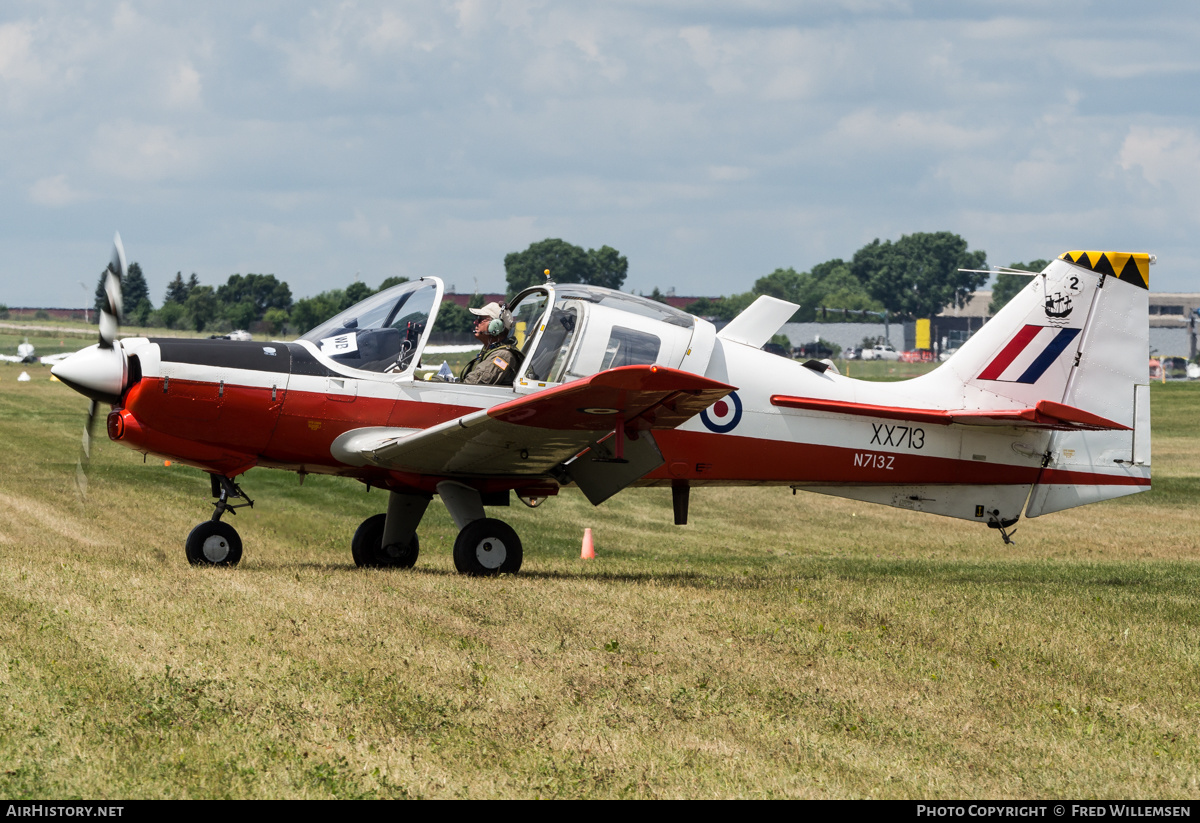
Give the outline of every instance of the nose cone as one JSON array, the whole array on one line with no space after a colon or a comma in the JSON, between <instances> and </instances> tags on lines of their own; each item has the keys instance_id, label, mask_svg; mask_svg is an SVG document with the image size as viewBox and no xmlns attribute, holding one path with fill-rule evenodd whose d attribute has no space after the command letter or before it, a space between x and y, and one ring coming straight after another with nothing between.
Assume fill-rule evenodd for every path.
<instances>
[{"instance_id":1,"label":"nose cone","mask_svg":"<svg viewBox=\"0 0 1200 823\"><path fill-rule=\"evenodd\" d=\"M126 382L127 360L119 342L112 348L105 348L95 345L85 348L52 367L51 371L53 375L76 391L94 400L110 404L118 403Z\"/></svg>"}]
</instances>

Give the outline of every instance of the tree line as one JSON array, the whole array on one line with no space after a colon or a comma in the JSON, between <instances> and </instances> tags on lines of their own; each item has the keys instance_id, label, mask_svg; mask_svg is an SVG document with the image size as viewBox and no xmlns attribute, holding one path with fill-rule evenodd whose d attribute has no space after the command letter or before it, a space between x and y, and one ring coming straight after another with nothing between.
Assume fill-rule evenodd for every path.
<instances>
[{"instance_id":1,"label":"tree line","mask_svg":"<svg viewBox=\"0 0 1200 823\"><path fill-rule=\"evenodd\" d=\"M849 316L872 320L885 311L896 317L933 317L949 306L962 306L989 278L985 251L969 249L966 239L945 231L904 235L897 241L875 239L858 250L848 261L837 257L804 271L780 268L756 280L750 291L712 298L702 298L685 307L691 314L730 320L761 295L770 295L801 306L792 320L801 322ZM407 281L405 277L389 277L374 289L359 281L295 301L288 285L271 274L234 274L216 288L200 284L195 272L186 280L179 271L168 285L160 306L155 309L140 265L133 261L123 282L124 322L133 325L196 330L260 328L274 335L289 331L302 334L337 313L382 290ZM586 250L558 238L548 238L504 257L508 298L545 280L547 269L553 282L591 284L620 290L628 273L628 258L608 245ZM472 318L467 309L446 300L435 323L435 331L460 332L469 330ZM990 309L993 314L1024 285L1027 279L1016 275L999 275ZM1038 259L1028 264L1015 263L1010 267L1040 272L1047 262ZM96 312L105 305L103 272L96 287ZM468 306L477 308L484 300L476 294ZM649 297L665 301L657 286Z\"/></svg>"}]
</instances>

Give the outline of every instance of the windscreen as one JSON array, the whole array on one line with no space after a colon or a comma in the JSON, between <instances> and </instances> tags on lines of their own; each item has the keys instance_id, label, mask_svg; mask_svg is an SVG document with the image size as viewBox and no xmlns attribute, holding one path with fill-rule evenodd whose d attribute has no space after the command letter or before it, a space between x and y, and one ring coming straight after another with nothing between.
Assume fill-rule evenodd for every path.
<instances>
[{"instance_id":1,"label":"windscreen","mask_svg":"<svg viewBox=\"0 0 1200 823\"><path fill-rule=\"evenodd\" d=\"M342 312L299 338L311 342L323 353L342 365L363 370L390 374L408 371L433 313L438 292L437 281L430 277L419 281L398 285L370 297Z\"/></svg>"}]
</instances>

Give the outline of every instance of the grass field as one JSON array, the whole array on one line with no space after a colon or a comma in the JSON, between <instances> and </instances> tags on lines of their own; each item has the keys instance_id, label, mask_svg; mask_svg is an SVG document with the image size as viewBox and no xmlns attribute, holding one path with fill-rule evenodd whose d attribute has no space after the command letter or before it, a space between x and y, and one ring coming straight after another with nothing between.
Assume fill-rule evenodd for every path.
<instances>
[{"instance_id":1,"label":"grass field","mask_svg":"<svg viewBox=\"0 0 1200 823\"><path fill-rule=\"evenodd\" d=\"M780 489L696 490L689 527L673 527L668 491L634 490L594 509L578 494L497 512L524 537L525 569L519 576L472 580L453 573L451 520L435 501L421 529L422 557L413 571L357 570L348 543L360 520L383 509L386 497L349 481L253 469L242 483L258 505L232 519L245 540L246 556L236 570L192 569L183 558L183 537L211 511L204 473L150 461L106 441L97 446L87 505L76 498L72 476L86 402L34 366L32 383L15 383L18 367L0 369L0 793L4 798L353 797L1095 797L1200 798L1200 436L1200 385L1153 385L1154 491L1021 523L1014 547L975 524ZM583 527L595 532L597 560L578 559Z\"/></svg>"}]
</instances>

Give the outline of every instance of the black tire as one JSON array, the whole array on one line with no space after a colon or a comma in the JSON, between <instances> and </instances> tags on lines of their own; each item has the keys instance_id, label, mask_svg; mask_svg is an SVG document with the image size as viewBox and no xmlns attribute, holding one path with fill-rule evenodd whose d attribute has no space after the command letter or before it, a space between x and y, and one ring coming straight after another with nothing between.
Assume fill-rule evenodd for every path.
<instances>
[{"instance_id":1,"label":"black tire","mask_svg":"<svg viewBox=\"0 0 1200 823\"><path fill-rule=\"evenodd\" d=\"M236 530L230 525L221 521L205 521L196 526L189 535L186 542L186 553L189 563L198 566L219 566L232 567L237 565L242 555L242 541Z\"/></svg>"},{"instance_id":2,"label":"black tire","mask_svg":"<svg viewBox=\"0 0 1200 823\"><path fill-rule=\"evenodd\" d=\"M514 530L504 522L494 518L483 518L469 524L461 530L455 542L453 554L456 568L460 573L476 576L492 576L504 573L515 574L520 570L523 556L521 541Z\"/></svg>"},{"instance_id":3,"label":"black tire","mask_svg":"<svg viewBox=\"0 0 1200 823\"><path fill-rule=\"evenodd\" d=\"M386 514L379 514L365 519L357 530L352 540L352 555L357 566L371 568L410 568L415 565L419 554L419 540L415 532L406 544L395 544L384 548L382 544Z\"/></svg>"}]
</instances>

